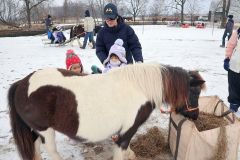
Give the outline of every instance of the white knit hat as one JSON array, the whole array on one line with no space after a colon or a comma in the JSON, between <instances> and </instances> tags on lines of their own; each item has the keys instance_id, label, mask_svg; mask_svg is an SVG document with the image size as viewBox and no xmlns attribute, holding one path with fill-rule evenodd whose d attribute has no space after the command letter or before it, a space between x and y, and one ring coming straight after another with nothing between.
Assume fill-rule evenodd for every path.
<instances>
[{"instance_id":1,"label":"white knit hat","mask_svg":"<svg viewBox=\"0 0 240 160\"><path fill-rule=\"evenodd\" d=\"M122 39L117 39L111 47L107 59L104 60L103 64L106 65L110 60L111 55L114 54L117 56L118 56L119 60L123 63L126 63L127 65L127 61L125 57L126 57L126 52L124 46L123 48L123 43L124 43Z\"/></svg>"}]
</instances>

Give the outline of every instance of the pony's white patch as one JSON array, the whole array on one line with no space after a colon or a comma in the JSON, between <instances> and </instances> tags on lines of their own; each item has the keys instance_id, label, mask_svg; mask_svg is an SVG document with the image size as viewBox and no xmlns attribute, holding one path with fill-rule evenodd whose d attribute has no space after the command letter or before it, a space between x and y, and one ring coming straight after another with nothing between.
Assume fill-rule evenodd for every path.
<instances>
[{"instance_id":1,"label":"pony's white patch","mask_svg":"<svg viewBox=\"0 0 240 160\"><path fill-rule=\"evenodd\" d=\"M58 86L65 88L71 91L75 94L78 105L77 109L79 116L79 127L76 135L94 142L105 139L118 131L125 132L133 125L140 106L151 100L155 102L157 106L160 106L162 102L162 90L163 86L162 83L161 66L158 64L138 64L136 65L129 65L112 71L106 74L91 75L83 77L74 76L70 77L64 77L57 69L47 69L38 71L32 75L29 81L30 85L29 86L28 95L37 90L39 87L47 85Z\"/></svg>"}]
</instances>

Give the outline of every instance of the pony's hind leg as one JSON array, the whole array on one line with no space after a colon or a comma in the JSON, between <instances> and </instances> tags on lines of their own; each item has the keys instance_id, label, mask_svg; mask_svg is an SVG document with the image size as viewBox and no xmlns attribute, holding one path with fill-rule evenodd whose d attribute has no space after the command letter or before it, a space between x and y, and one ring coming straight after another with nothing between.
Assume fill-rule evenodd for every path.
<instances>
[{"instance_id":1,"label":"pony's hind leg","mask_svg":"<svg viewBox=\"0 0 240 160\"><path fill-rule=\"evenodd\" d=\"M78 41L79 48L83 46L81 42L80 43L80 38L77 38L77 43Z\"/></svg>"},{"instance_id":2,"label":"pony's hind leg","mask_svg":"<svg viewBox=\"0 0 240 160\"><path fill-rule=\"evenodd\" d=\"M40 132L40 133L45 139L45 143L43 143L43 145L47 152L51 157L52 160L63 160L59 154L56 149L55 138L55 131L51 128L49 128L45 131Z\"/></svg>"}]
</instances>

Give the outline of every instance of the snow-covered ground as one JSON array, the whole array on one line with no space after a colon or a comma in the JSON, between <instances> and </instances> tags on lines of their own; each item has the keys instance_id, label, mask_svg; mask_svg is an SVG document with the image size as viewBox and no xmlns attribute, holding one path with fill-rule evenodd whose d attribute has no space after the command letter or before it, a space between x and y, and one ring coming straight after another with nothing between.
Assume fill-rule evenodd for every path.
<instances>
[{"instance_id":1,"label":"snow-covered ground","mask_svg":"<svg viewBox=\"0 0 240 160\"><path fill-rule=\"evenodd\" d=\"M165 64L176 66L180 66L186 69L195 69L200 71L200 73L206 81L207 91L201 95L218 95L227 104L227 97L228 93L227 86L227 72L223 69L224 49L220 47L223 30L219 29L205 28L207 29L185 28L175 28L164 26L133 26L133 27L141 42L143 50L144 61L147 62L156 61ZM0 160L5 160L9 159L20 160L11 138L12 137L9 123L7 102L6 97L9 86L14 82L24 77L35 70L47 67L52 67L65 68L65 54L67 49L74 49L81 59L85 70L90 72L90 67L94 64L100 66L102 66L95 54L95 50L88 48L84 50L80 49L77 45L73 46L56 47L44 46L41 39L46 38L46 37L42 35L40 36L7 38L0 38L0 92ZM62 135L57 135L57 144L60 154L66 159L72 160L73 159L83 159L81 147L69 144L66 137ZM148 122L141 128L139 132L145 131L147 127L155 125L165 128L168 126L168 121L166 115L160 115L157 110L151 117L150 122ZM69 31L65 31L65 35L69 38Z\"/></svg>"}]
</instances>

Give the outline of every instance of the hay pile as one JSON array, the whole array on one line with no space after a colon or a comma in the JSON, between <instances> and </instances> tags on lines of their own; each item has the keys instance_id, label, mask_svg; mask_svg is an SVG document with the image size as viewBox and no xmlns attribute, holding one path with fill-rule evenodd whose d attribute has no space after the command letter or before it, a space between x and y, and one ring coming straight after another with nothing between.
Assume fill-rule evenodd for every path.
<instances>
[{"instance_id":1,"label":"hay pile","mask_svg":"<svg viewBox=\"0 0 240 160\"><path fill-rule=\"evenodd\" d=\"M137 156L137 157L150 158L152 159L158 155L166 154L171 155L171 152L168 144L166 138L165 138L163 133L156 127L152 127L145 135L140 135L136 137L136 138L130 145L131 149L134 151Z\"/></svg>"},{"instance_id":2,"label":"hay pile","mask_svg":"<svg viewBox=\"0 0 240 160\"><path fill-rule=\"evenodd\" d=\"M212 114L201 112L200 111L198 119L193 121L195 123L196 127L199 131L199 132L212 129L225 126L229 124L228 121L227 121L223 118L222 117L218 117Z\"/></svg>"}]
</instances>

